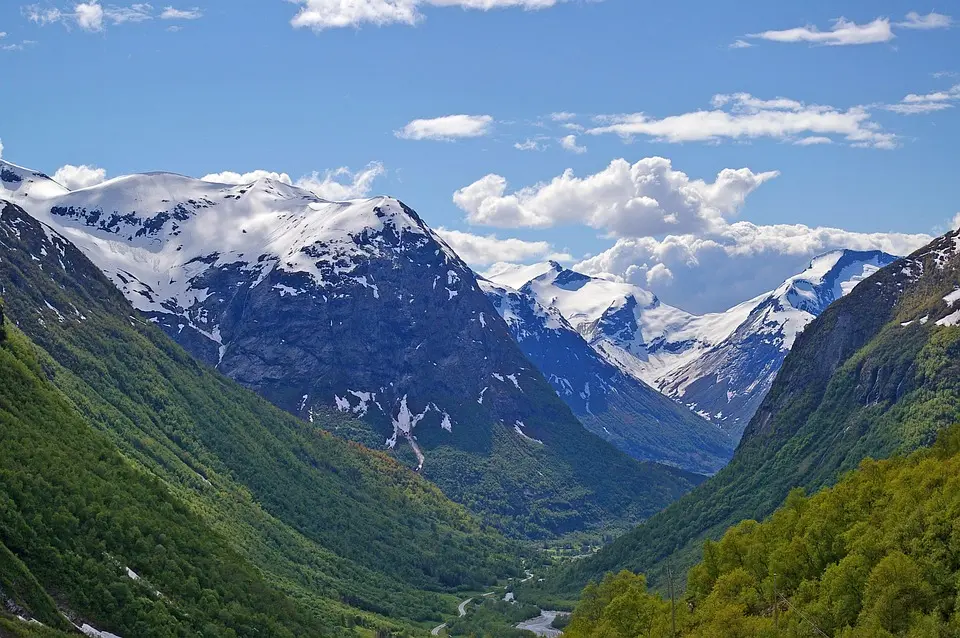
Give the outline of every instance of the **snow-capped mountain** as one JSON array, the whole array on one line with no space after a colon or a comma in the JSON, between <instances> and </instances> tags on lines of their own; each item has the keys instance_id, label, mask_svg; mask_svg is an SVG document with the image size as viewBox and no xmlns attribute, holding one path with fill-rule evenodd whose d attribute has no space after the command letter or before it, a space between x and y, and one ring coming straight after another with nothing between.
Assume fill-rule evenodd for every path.
<instances>
[{"instance_id":1,"label":"snow-capped mountain","mask_svg":"<svg viewBox=\"0 0 960 638\"><path fill-rule=\"evenodd\" d=\"M82 248L138 308L205 361L287 407L294 397L277 397L274 392L287 391L290 374L304 375L316 365L317 355L354 340L382 340L380 318L363 312L364 306L383 306L387 296L415 333L427 314L424 305L449 308L464 319L464 348L496 337L494 327L486 325L484 300L468 267L411 210L395 199L384 197L352 202L327 202L307 191L267 178L243 185L215 184L166 172L121 177L90 188L70 192L43 175L7 164L3 170L1 195L17 203ZM296 410L307 416L314 398L358 414L381 409L394 425L386 444L393 447L401 437L413 441L414 428L431 424L452 432L453 421L448 409L433 400L439 382L449 394L450 375L422 370L441 367L441 362L427 355L431 329L424 329L421 347L403 355L403 365L419 373L378 375L387 362L368 359L394 353L367 350L343 352L316 371L322 385L305 375L296 397ZM522 362L486 362L486 382L520 386L513 379L531 375ZM404 262L416 264L431 275L415 283L397 275ZM422 392L423 376L432 377L429 392Z\"/></svg>"},{"instance_id":2,"label":"snow-capped mountain","mask_svg":"<svg viewBox=\"0 0 960 638\"><path fill-rule=\"evenodd\" d=\"M787 280L775 290L742 303L722 313L694 315L662 303L655 295L634 285L582 275L554 263L518 268L509 268L488 274L492 281L517 287L546 307L555 308L603 356L627 374L653 386L738 438L763 399L798 333L835 300L848 293L859 282L897 258L881 252L844 250L827 253L814 259L805 271Z\"/></svg>"},{"instance_id":3,"label":"snow-capped mountain","mask_svg":"<svg viewBox=\"0 0 960 638\"><path fill-rule=\"evenodd\" d=\"M555 307L545 308L531 295L482 279L479 283L509 327L521 350L542 373L587 429L638 459L662 462L700 473L714 473L727 463L737 443L724 432L642 382L625 374L592 348Z\"/></svg>"},{"instance_id":4,"label":"snow-capped mountain","mask_svg":"<svg viewBox=\"0 0 960 638\"><path fill-rule=\"evenodd\" d=\"M451 496L520 534L540 535L570 531L603 521L619 523L641 519L690 488L695 479L671 468L637 463L585 430L523 354L465 263L406 205L388 196L349 202L326 202L309 191L266 178L240 185L210 183L165 172L122 177L72 192L40 173L0 161L0 199L10 200L78 246L140 310L190 353L285 409L317 424L329 422L322 416L337 410L363 420L363 428L337 432L376 448L388 448L435 481ZM542 512L533 524L530 512Z\"/></svg>"}]
</instances>

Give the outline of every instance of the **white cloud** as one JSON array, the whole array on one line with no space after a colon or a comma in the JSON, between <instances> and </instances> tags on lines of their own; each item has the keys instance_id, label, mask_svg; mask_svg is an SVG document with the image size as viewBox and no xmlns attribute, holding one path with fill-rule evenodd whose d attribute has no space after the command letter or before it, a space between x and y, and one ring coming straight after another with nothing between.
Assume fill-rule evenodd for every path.
<instances>
[{"instance_id":1,"label":"white cloud","mask_svg":"<svg viewBox=\"0 0 960 638\"><path fill-rule=\"evenodd\" d=\"M950 223L951 230L960 230L960 212L955 214ZM0 151L2 151L2 145L0 145Z\"/></svg>"},{"instance_id":2,"label":"white cloud","mask_svg":"<svg viewBox=\"0 0 960 638\"><path fill-rule=\"evenodd\" d=\"M850 45L858 45L888 42L895 37L888 18L878 18L868 23L860 25L841 17L835 20L829 31L821 31L815 26L811 25L783 30L772 30L749 35L748 37L787 43L794 43L803 42L833 46Z\"/></svg>"},{"instance_id":3,"label":"white cloud","mask_svg":"<svg viewBox=\"0 0 960 638\"><path fill-rule=\"evenodd\" d=\"M227 171L205 175L201 179L208 182L237 185L251 183L259 179L271 179L311 191L321 198L333 201L340 201L363 198L369 196L375 180L385 173L385 168L381 162L371 162L362 170L355 172L346 167L342 167L321 173L316 171L295 181L288 174L264 170L256 170L245 173Z\"/></svg>"},{"instance_id":4,"label":"white cloud","mask_svg":"<svg viewBox=\"0 0 960 638\"><path fill-rule=\"evenodd\" d=\"M201 18L203 16L203 12L197 7L189 9L177 9L171 6L166 6L160 15L160 18L164 20L193 20Z\"/></svg>"},{"instance_id":5,"label":"white cloud","mask_svg":"<svg viewBox=\"0 0 960 638\"><path fill-rule=\"evenodd\" d=\"M31 5L23 8L22 10L27 19L42 26L58 22L62 22L66 17L60 9L54 8L42 8L38 5Z\"/></svg>"},{"instance_id":6,"label":"white cloud","mask_svg":"<svg viewBox=\"0 0 960 638\"><path fill-rule=\"evenodd\" d=\"M810 136L795 140L793 143L800 146L823 145L828 145L833 143L832 138L821 136Z\"/></svg>"},{"instance_id":7,"label":"white cloud","mask_svg":"<svg viewBox=\"0 0 960 638\"><path fill-rule=\"evenodd\" d=\"M272 179L283 183L292 185L293 181L288 174L275 172L264 170L256 170L242 174L231 171L209 174L201 178L202 181L223 184L238 185L251 183L259 179Z\"/></svg>"},{"instance_id":8,"label":"white cloud","mask_svg":"<svg viewBox=\"0 0 960 638\"><path fill-rule=\"evenodd\" d=\"M586 153L588 149L584 146L578 144L576 135L571 134L564 137L559 140L562 148L565 150L578 154Z\"/></svg>"},{"instance_id":9,"label":"white cloud","mask_svg":"<svg viewBox=\"0 0 960 638\"><path fill-rule=\"evenodd\" d=\"M810 105L787 98L763 100L746 93L719 95L712 99L713 109L690 112L657 119L642 113L603 116L599 118L603 125L587 130L589 134L616 134L628 139L637 136L648 136L660 141L675 143L698 141L719 141L723 139L755 139L764 137L789 140L809 134L820 136L836 135L842 137L855 146L890 149L897 145L896 135L881 130L866 107L858 106L842 110L830 106Z\"/></svg>"},{"instance_id":10,"label":"white cloud","mask_svg":"<svg viewBox=\"0 0 960 638\"><path fill-rule=\"evenodd\" d=\"M468 115L458 114L429 119L417 119L410 122L401 129L395 132L396 136L403 139L416 140L427 140L450 141L461 138L471 138L485 136L492 130L493 118L488 115Z\"/></svg>"},{"instance_id":11,"label":"white cloud","mask_svg":"<svg viewBox=\"0 0 960 638\"><path fill-rule=\"evenodd\" d=\"M921 15L915 11L907 14L905 21L899 22L896 25L903 28L924 30L944 28L952 27L953 17L933 12L926 15Z\"/></svg>"},{"instance_id":12,"label":"white cloud","mask_svg":"<svg viewBox=\"0 0 960 638\"><path fill-rule=\"evenodd\" d=\"M721 311L773 288L786 277L803 269L812 257L834 249L881 250L897 255L906 255L929 242L930 236L889 233L858 233L840 229L783 224L764 226L742 221L718 226L708 232L673 235L660 239L648 237L620 239L609 249L573 267L588 274L611 276L651 289L666 302L692 312L710 312Z\"/></svg>"},{"instance_id":13,"label":"white cloud","mask_svg":"<svg viewBox=\"0 0 960 638\"><path fill-rule=\"evenodd\" d=\"M135 23L143 22L152 19L153 8L150 4L140 3L125 7L109 6L103 11L103 16L108 19L114 24Z\"/></svg>"},{"instance_id":14,"label":"white cloud","mask_svg":"<svg viewBox=\"0 0 960 638\"><path fill-rule=\"evenodd\" d=\"M737 212L749 194L763 183L777 176L777 172L755 173L748 169L723 169L713 183L690 179L685 173L674 170L669 160L653 156L631 164L623 159L615 160L604 170L580 179L569 169L548 183L542 183L508 194L505 177L491 174L457 191L453 197L455 204L467 213L470 223L502 227L527 227L542 228L566 224L584 224L616 236L640 236L701 231L722 222L723 217Z\"/></svg>"},{"instance_id":15,"label":"white cloud","mask_svg":"<svg viewBox=\"0 0 960 638\"><path fill-rule=\"evenodd\" d=\"M1 138L0 140L0 159L2 159L4 147L2 140Z\"/></svg>"},{"instance_id":16,"label":"white cloud","mask_svg":"<svg viewBox=\"0 0 960 638\"><path fill-rule=\"evenodd\" d=\"M300 5L300 10L290 22L294 28L309 28L318 32L329 28L359 27L365 24L379 25L398 24L414 25L423 19L420 8L424 6L447 7L455 7L485 11L495 9L512 7L533 10L552 7L564 0L289 0L294 3Z\"/></svg>"},{"instance_id":17,"label":"white cloud","mask_svg":"<svg viewBox=\"0 0 960 638\"><path fill-rule=\"evenodd\" d=\"M882 106L887 110L906 115L929 113L953 108L952 102L960 100L960 83L947 90L924 94L910 94L904 97L899 103Z\"/></svg>"},{"instance_id":18,"label":"white cloud","mask_svg":"<svg viewBox=\"0 0 960 638\"><path fill-rule=\"evenodd\" d=\"M743 39L737 39L727 47L733 49L739 49L750 48L754 46L753 44Z\"/></svg>"},{"instance_id":19,"label":"white cloud","mask_svg":"<svg viewBox=\"0 0 960 638\"><path fill-rule=\"evenodd\" d=\"M541 144L539 140L533 139L528 138L522 142L518 142L514 144L514 148L518 150L525 151L538 151L543 150L543 146Z\"/></svg>"},{"instance_id":20,"label":"white cloud","mask_svg":"<svg viewBox=\"0 0 960 638\"><path fill-rule=\"evenodd\" d=\"M84 30L94 32L103 31L104 11L101 5L95 1L89 3L80 3L75 6L74 13L74 17L78 26Z\"/></svg>"},{"instance_id":21,"label":"white cloud","mask_svg":"<svg viewBox=\"0 0 960 638\"><path fill-rule=\"evenodd\" d=\"M562 111L560 112L555 112L550 114L550 119L556 122L567 122L577 117L576 113Z\"/></svg>"},{"instance_id":22,"label":"white cloud","mask_svg":"<svg viewBox=\"0 0 960 638\"><path fill-rule=\"evenodd\" d=\"M501 239L494 235L482 236L441 227L435 231L460 257L473 266L488 266L500 261L521 262L534 259L559 258L570 261L570 255L556 255L550 243L543 241L528 241L512 238Z\"/></svg>"},{"instance_id":23,"label":"white cloud","mask_svg":"<svg viewBox=\"0 0 960 638\"><path fill-rule=\"evenodd\" d=\"M92 166L84 165L76 166L68 164L59 168L53 176L54 180L65 187L71 190L75 190L92 186L102 183L106 180L106 170Z\"/></svg>"},{"instance_id":24,"label":"white cloud","mask_svg":"<svg viewBox=\"0 0 960 638\"><path fill-rule=\"evenodd\" d=\"M363 170L354 172L345 167L326 171L322 174L315 172L308 176L302 177L296 182L297 186L311 191L321 198L332 201L340 201L363 198L370 195L374 181L385 173L385 168L381 162L371 162Z\"/></svg>"},{"instance_id":25,"label":"white cloud","mask_svg":"<svg viewBox=\"0 0 960 638\"><path fill-rule=\"evenodd\" d=\"M154 7L148 3L137 3L122 6L110 4L105 7L97 0L75 3L70 10L36 5L25 6L22 10L27 19L42 26L55 23L61 23L68 27L76 26L85 31L95 33L104 31L107 24L119 25L145 22L154 18Z\"/></svg>"}]
</instances>

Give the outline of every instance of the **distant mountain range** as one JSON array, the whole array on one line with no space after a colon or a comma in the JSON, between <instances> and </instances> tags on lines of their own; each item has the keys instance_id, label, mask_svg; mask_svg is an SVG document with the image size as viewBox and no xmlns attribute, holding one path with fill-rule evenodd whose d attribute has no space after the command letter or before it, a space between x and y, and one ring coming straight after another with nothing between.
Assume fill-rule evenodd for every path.
<instances>
[{"instance_id":1,"label":"distant mountain range","mask_svg":"<svg viewBox=\"0 0 960 638\"><path fill-rule=\"evenodd\" d=\"M879 251L842 251L829 252L814 259L808 268L773 290L721 313L694 315L662 303L653 293L630 284L583 275L553 262L531 266L507 267L486 275L497 285L510 288L539 307L554 310L607 361L632 378L649 384L725 431L735 444L763 399L799 333L832 302L848 293L862 280L897 258ZM558 382L563 375L551 370L547 377ZM562 382L554 383L562 397L566 395Z\"/></svg>"},{"instance_id":2,"label":"distant mountain range","mask_svg":"<svg viewBox=\"0 0 960 638\"><path fill-rule=\"evenodd\" d=\"M512 535L533 538L623 525L646 518L693 487L702 477L665 465L635 461L585 429L521 351L470 269L407 205L387 197L342 203L324 201L310 192L267 178L243 185L215 184L167 173L124 176L90 188L70 192L43 174L4 162L0 166L0 198L11 199L76 245L109 277L135 307L193 355L305 421L331 422L318 417L335 410L361 419L334 431L376 449L387 449L441 487L445 493ZM690 466L700 470L715 470L723 461L709 448L702 455L711 461Z\"/></svg>"},{"instance_id":3,"label":"distant mountain range","mask_svg":"<svg viewBox=\"0 0 960 638\"><path fill-rule=\"evenodd\" d=\"M749 424L731 463L703 485L593 556L569 565L547 580L540 593L548 598L575 596L585 584L609 571L628 570L647 573L653 583L662 584L671 563L674 570L689 566L699 558L704 539L720 537L728 527L744 520L762 521L798 486L809 493L833 484L867 458L882 459L933 444L941 432L960 423L960 230L954 230L913 254L875 272L825 310L800 333L763 402ZM817 310L822 302L801 280L779 289L787 299L801 297ZM943 539L912 520L899 522L905 534ZM840 262L831 258L818 272L833 273Z\"/></svg>"},{"instance_id":4,"label":"distant mountain range","mask_svg":"<svg viewBox=\"0 0 960 638\"><path fill-rule=\"evenodd\" d=\"M506 322L522 351L539 369L588 430L609 441L635 458L658 461L699 472L711 474L723 467L732 454L737 441L715 425L686 409L640 380L627 374L590 346L581 334L571 326L556 307L544 307L526 289L522 292L481 279L480 284Z\"/></svg>"}]
</instances>

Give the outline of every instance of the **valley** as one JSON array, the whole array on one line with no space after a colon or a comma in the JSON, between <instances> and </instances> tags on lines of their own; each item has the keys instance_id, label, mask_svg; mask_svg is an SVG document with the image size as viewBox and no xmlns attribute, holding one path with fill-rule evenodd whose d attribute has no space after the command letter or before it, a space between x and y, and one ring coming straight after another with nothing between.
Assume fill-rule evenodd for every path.
<instances>
[{"instance_id":1,"label":"valley","mask_svg":"<svg viewBox=\"0 0 960 638\"><path fill-rule=\"evenodd\" d=\"M169 0L26 0L0 6L0 638L960 638L960 183L955 179L960 135L960 13L907 0L725 3L618 0Z\"/></svg>"}]
</instances>

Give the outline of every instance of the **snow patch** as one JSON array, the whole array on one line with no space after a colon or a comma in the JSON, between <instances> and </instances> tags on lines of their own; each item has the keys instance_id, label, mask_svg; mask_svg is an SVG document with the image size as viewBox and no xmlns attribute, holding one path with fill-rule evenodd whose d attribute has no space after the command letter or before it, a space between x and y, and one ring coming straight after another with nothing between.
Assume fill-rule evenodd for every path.
<instances>
[{"instance_id":1,"label":"snow patch","mask_svg":"<svg viewBox=\"0 0 960 638\"><path fill-rule=\"evenodd\" d=\"M960 310L957 310L949 315L937 321L936 324L938 326L955 326L960 325Z\"/></svg>"},{"instance_id":2,"label":"snow patch","mask_svg":"<svg viewBox=\"0 0 960 638\"><path fill-rule=\"evenodd\" d=\"M957 303L960 299L960 289L957 289L945 296L943 300L947 303L948 307L951 307Z\"/></svg>"},{"instance_id":3,"label":"snow patch","mask_svg":"<svg viewBox=\"0 0 960 638\"><path fill-rule=\"evenodd\" d=\"M529 436L524 432L525 425L522 421L518 420L514 423L514 431L522 437L525 440L541 445L543 445L542 441L535 439Z\"/></svg>"}]
</instances>

